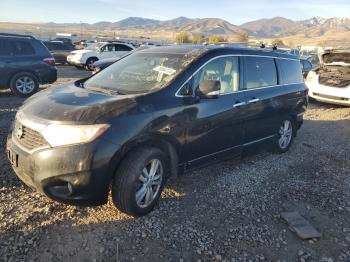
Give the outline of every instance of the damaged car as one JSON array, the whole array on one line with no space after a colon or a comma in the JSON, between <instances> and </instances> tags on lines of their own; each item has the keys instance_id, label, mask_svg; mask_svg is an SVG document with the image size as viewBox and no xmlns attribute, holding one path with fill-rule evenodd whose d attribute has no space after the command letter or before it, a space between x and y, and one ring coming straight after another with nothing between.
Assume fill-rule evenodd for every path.
<instances>
[{"instance_id":1,"label":"damaged car","mask_svg":"<svg viewBox=\"0 0 350 262\"><path fill-rule=\"evenodd\" d=\"M309 97L315 100L322 102L341 105L350 106L350 50L329 50L321 54L321 65L316 69L309 72L306 79L306 83L309 89Z\"/></svg>"},{"instance_id":2,"label":"damaged car","mask_svg":"<svg viewBox=\"0 0 350 262\"><path fill-rule=\"evenodd\" d=\"M100 205L106 203L111 189L113 203L119 210L134 216L146 215L154 208L169 177L225 159L240 155L244 149L264 142L273 147L276 152L283 153L288 151L302 123L307 103L307 88L303 80L300 61L297 56L267 50L209 46L170 46L152 48L132 53L86 79L44 90L28 99L18 111L7 140L7 155L17 176L26 184L56 201L76 205Z\"/></svg>"}]
</instances>

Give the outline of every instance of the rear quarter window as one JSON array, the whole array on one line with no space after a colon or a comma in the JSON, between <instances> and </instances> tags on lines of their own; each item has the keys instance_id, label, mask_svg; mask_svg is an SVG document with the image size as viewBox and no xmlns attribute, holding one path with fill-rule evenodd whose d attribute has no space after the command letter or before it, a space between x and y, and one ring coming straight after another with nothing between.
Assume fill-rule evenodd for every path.
<instances>
[{"instance_id":1,"label":"rear quarter window","mask_svg":"<svg viewBox=\"0 0 350 262\"><path fill-rule=\"evenodd\" d=\"M34 55L35 53L35 51L33 47L30 42L20 41L15 41L15 44L14 55Z\"/></svg>"},{"instance_id":2,"label":"rear quarter window","mask_svg":"<svg viewBox=\"0 0 350 262\"><path fill-rule=\"evenodd\" d=\"M280 80L280 84L283 85L289 84L302 83L303 81L302 70L302 66L299 60L280 59L276 59L277 64L279 72Z\"/></svg>"},{"instance_id":3,"label":"rear quarter window","mask_svg":"<svg viewBox=\"0 0 350 262\"><path fill-rule=\"evenodd\" d=\"M262 87L274 86L277 85L277 73L274 58L262 57L257 57L251 56L253 57L245 57L245 63L246 85L246 89L252 89Z\"/></svg>"}]
</instances>

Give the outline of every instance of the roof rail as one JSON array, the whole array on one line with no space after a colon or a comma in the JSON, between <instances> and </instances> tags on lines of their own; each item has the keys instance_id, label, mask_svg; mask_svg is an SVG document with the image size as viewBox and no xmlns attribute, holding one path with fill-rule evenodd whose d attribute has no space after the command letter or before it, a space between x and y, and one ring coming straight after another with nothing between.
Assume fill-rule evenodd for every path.
<instances>
[{"instance_id":1,"label":"roof rail","mask_svg":"<svg viewBox=\"0 0 350 262\"><path fill-rule=\"evenodd\" d=\"M30 35L13 34L9 33L1 33L0 31L0 36L11 37L23 38L36 39L36 38Z\"/></svg>"},{"instance_id":2,"label":"roof rail","mask_svg":"<svg viewBox=\"0 0 350 262\"><path fill-rule=\"evenodd\" d=\"M276 45L270 45L263 43L246 43L242 42L238 43L222 42L223 43L218 43L213 45L218 45L222 47L239 47L253 49L258 50L262 50L267 52L271 51L269 52L285 53L293 55L300 56L300 53L298 49L297 48L279 47Z\"/></svg>"}]
</instances>

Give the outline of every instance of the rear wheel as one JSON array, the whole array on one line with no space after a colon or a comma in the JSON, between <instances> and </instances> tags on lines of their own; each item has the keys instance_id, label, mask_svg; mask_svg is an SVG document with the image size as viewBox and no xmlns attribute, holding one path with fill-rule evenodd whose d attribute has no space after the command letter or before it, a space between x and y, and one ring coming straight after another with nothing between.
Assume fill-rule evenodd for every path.
<instances>
[{"instance_id":1,"label":"rear wheel","mask_svg":"<svg viewBox=\"0 0 350 262\"><path fill-rule=\"evenodd\" d=\"M166 158L160 149L151 147L143 147L129 153L122 162L113 181L112 190L112 196L115 206L121 211L133 216L142 216L147 214L152 211L158 201L165 184L167 176L167 165Z\"/></svg>"},{"instance_id":2,"label":"rear wheel","mask_svg":"<svg viewBox=\"0 0 350 262\"><path fill-rule=\"evenodd\" d=\"M278 133L275 139L274 140L274 150L280 153L283 153L288 151L293 141L295 135L296 129L294 121L290 119L285 119L281 124L280 129L279 127Z\"/></svg>"},{"instance_id":3,"label":"rear wheel","mask_svg":"<svg viewBox=\"0 0 350 262\"><path fill-rule=\"evenodd\" d=\"M23 97L28 97L32 95L37 91L39 87L39 83L38 80L35 75L32 74L27 72L21 72L23 73L18 73L14 75L11 79L10 84L10 88L13 93L18 96Z\"/></svg>"}]
</instances>

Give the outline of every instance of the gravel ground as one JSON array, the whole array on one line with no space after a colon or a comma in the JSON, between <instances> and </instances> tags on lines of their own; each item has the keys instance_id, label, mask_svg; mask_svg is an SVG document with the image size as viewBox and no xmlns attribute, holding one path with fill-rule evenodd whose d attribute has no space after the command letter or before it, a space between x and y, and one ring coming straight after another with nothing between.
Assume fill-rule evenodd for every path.
<instances>
[{"instance_id":1,"label":"gravel ground","mask_svg":"<svg viewBox=\"0 0 350 262\"><path fill-rule=\"evenodd\" d=\"M84 208L68 206L54 202L24 186L16 177L8 164L5 153L5 140L8 128L23 100L12 96L5 92L0 95L0 261L166 261L340 261L350 261L350 153L350 108L318 104L311 104L305 117L305 122L289 152L283 155L273 154L263 148L249 152L242 158L224 162L192 172L169 182L158 208L148 216L136 219L125 215L116 210L110 200L107 205L94 208ZM322 233L322 238L304 241L297 237L280 217L283 211L298 211ZM71 81L73 76L82 77L87 73L67 67L60 67L60 82Z\"/></svg>"}]
</instances>

